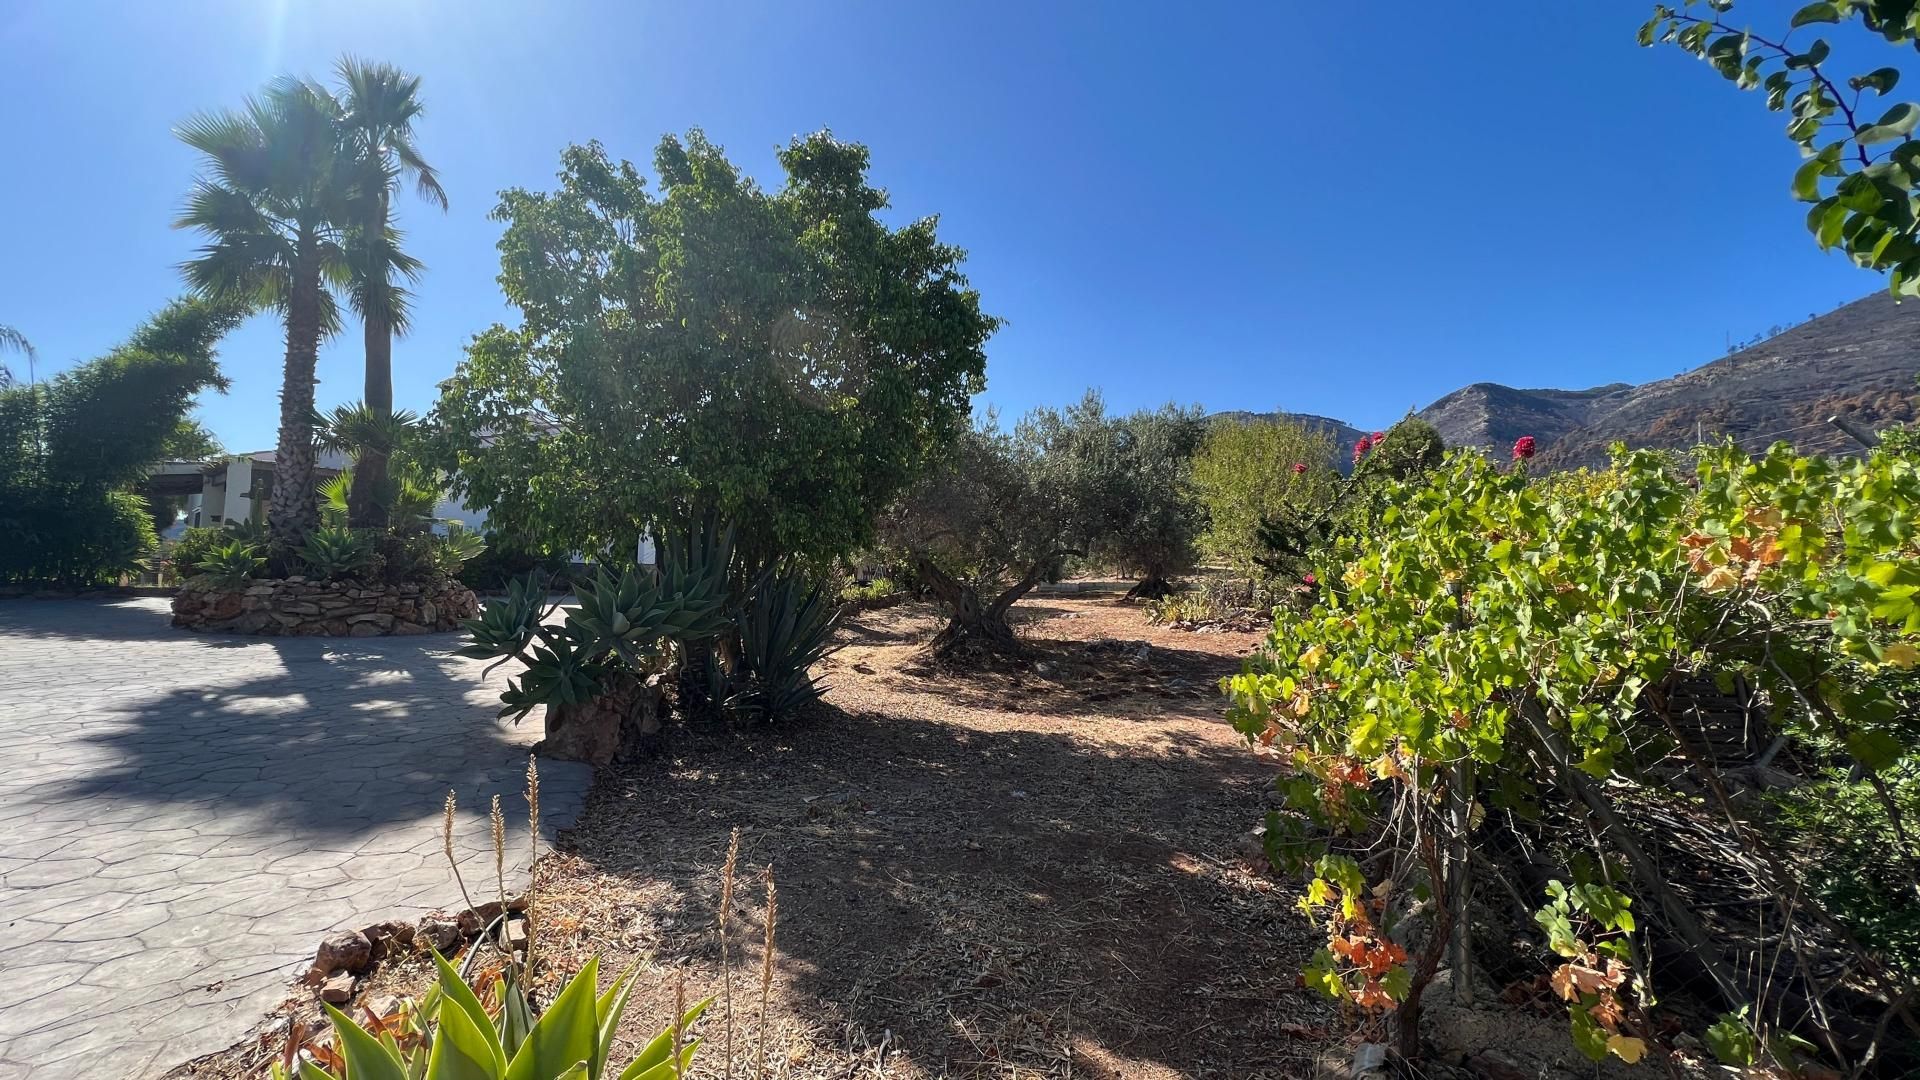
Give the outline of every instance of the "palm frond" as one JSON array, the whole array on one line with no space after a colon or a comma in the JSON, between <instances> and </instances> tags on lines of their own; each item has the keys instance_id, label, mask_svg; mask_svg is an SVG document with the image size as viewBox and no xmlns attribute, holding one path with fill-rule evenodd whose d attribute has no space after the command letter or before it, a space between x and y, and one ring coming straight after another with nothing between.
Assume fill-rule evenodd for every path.
<instances>
[{"instance_id":1,"label":"palm frond","mask_svg":"<svg viewBox=\"0 0 1920 1080\"><path fill-rule=\"evenodd\" d=\"M17 329L8 325L0 324L0 348L9 348L31 357L35 356L35 351L29 340Z\"/></svg>"}]
</instances>

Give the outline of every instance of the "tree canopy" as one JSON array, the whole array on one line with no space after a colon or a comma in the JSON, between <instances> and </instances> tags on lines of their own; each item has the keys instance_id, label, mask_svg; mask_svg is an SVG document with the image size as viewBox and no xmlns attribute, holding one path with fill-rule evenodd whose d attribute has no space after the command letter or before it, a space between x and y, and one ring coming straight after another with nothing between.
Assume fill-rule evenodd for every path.
<instances>
[{"instance_id":1,"label":"tree canopy","mask_svg":"<svg viewBox=\"0 0 1920 1080\"><path fill-rule=\"evenodd\" d=\"M1121 415L1109 414L1098 391L1089 391L1081 402L1062 410L1038 409L1023 422L1042 450L1036 458L1043 482L1062 492L1075 492L1086 508L1079 545L1093 558L1141 576L1135 594L1159 597L1171 589L1168 577L1191 569L1196 558L1196 542L1206 518L1193 486L1191 463L1209 425L1201 408L1168 406Z\"/></svg>"},{"instance_id":2,"label":"tree canopy","mask_svg":"<svg viewBox=\"0 0 1920 1080\"><path fill-rule=\"evenodd\" d=\"M16 385L0 389L0 534L10 538L0 559L0 579L85 583L128 568L153 548L153 533L143 501L129 491L176 438L198 392L227 386L214 361L214 345L241 318L239 308L186 299L162 309L108 355L79 365L42 385Z\"/></svg>"},{"instance_id":3,"label":"tree canopy","mask_svg":"<svg viewBox=\"0 0 1920 1080\"><path fill-rule=\"evenodd\" d=\"M1310 512L1329 503L1341 479L1331 464L1337 451L1331 433L1288 420L1263 419L1247 422L1220 420L1206 434L1191 465L1195 487L1209 522L1202 544L1207 552L1243 571L1253 571L1265 549L1259 536L1262 523L1293 508Z\"/></svg>"},{"instance_id":4,"label":"tree canopy","mask_svg":"<svg viewBox=\"0 0 1920 1080\"><path fill-rule=\"evenodd\" d=\"M554 192L506 191L493 215L503 223L501 285L523 317L519 326L496 325L476 337L434 412L445 459L466 502L516 526L520 540L552 550L630 549L640 531L685 526L710 513L735 524L742 553L761 560L791 555L824 562L870 542L873 518L970 424L969 398L984 387L984 342L997 326L961 273L962 251L939 240L932 217L891 229L876 216L888 199L867 180L868 150L822 132L792 141L778 156L787 179L779 191L763 191L698 132L661 140L654 157L658 194L630 162L612 160L598 143L568 148Z\"/></svg>"},{"instance_id":5,"label":"tree canopy","mask_svg":"<svg viewBox=\"0 0 1920 1080\"><path fill-rule=\"evenodd\" d=\"M1811 204L1806 223L1822 250L1838 248L1859 265L1887 273L1895 295L1920 295L1920 220L1913 203L1920 190L1920 141L1913 137L1920 120L1920 105L1890 99L1902 75L1898 67L1878 65L1848 45L1876 40L1898 47L1912 47L1920 38L1920 7L1911 0L1837 0L1804 4L1778 29L1756 30L1734 13L1735 0L1688 0L1677 6L1660 3L1638 32L1641 45L1672 44L1707 62L1722 76L1743 90L1763 90L1767 108L1791 116L1784 134L1799 147L1803 161L1792 177L1793 197ZM1848 61L1834 60L1832 45L1822 34L1825 27L1856 29L1842 50Z\"/></svg>"}]
</instances>

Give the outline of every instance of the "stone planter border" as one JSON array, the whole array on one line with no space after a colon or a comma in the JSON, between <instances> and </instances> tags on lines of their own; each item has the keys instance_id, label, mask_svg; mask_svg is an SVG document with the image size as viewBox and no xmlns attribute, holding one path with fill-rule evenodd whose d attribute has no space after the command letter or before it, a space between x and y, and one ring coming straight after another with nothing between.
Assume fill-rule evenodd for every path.
<instances>
[{"instance_id":1,"label":"stone planter border","mask_svg":"<svg viewBox=\"0 0 1920 1080\"><path fill-rule=\"evenodd\" d=\"M472 592L455 580L393 585L364 583L354 580L316 581L301 577L250 581L241 587L223 585L203 576L189 579L172 597L173 624L190 630L273 636L342 636L361 637L422 634L455 630L462 620L478 614L478 603Z\"/></svg>"}]
</instances>

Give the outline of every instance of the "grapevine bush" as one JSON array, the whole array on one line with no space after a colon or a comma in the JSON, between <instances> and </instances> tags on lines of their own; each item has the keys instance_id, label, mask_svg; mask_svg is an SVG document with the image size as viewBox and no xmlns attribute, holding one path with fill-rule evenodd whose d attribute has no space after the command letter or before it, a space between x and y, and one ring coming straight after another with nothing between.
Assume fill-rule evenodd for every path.
<instances>
[{"instance_id":1,"label":"grapevine bush","mask_svg":"<svg viewBox=\"0 0 1920 1080\"><path fill-rule=\"evenodd\" d=\"M1282 786L1289 812L1269 815L1266 843L1276 862L1312 868L1303 907L1326 921L1329 945L1312 962L1306 981L1364 1009L1400 1015L1400 1050L1413 1053L1420 991L1436 972L1464 905L1466 847L1490 810L1532 805L1551 786L1594 813L1605 865L1622 872L1548 899L1554 927L1564 924L1571 900L1618 943L1598 947L1561 934L1552 944L1581 976L1568 998L1577 1045L1591 1056L1639 1057L1650 1034L1623 1003L1629 981L1648 975L1635 959L1628 893L1640 896L1699 956L1734 1018L1758 991L1721 961L1612 810L1609 792L1684 741L1666 711L1669 692L1685 682L1745 678L1771 704L1774 729L1841 753L1869 780L1912 766L1920 723L1914 667L1920 660L1919 460L1899 443L1858 461L1800 457L1783 443L1753 459L1731 446L1701 449L1693 477L1655 453L1617 451L1610 470L1534 479L1518 446L1511 465L1455 452L1433 474L1394 483L1376 519L1335 542L1316 564L1321 588L1310 610L1278 607L1269 643L1243 674L1224 680L1235 728L1295 766ZM1862 949L1857 976L1887 1002L1909 991L1895 967ZM1403 842L1395 860L1358 863L1341 837L1387 833ZM1782 897L1799 891L1759 837L1734 826ZM1413 911L1430 915L1425 943L1394 930ZM1890 803L1886 810L1910 861L1913 842Z\"/></svg>"}]
</instances>

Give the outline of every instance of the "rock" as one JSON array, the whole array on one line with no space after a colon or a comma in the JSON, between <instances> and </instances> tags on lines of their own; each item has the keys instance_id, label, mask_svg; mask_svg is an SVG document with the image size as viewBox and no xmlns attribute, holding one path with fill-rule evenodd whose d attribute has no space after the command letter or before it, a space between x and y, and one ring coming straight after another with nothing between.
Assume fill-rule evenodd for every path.
<instances>
[{"instance_id":1,"label":"rock","mask_svg":"<svg viewBox=\"0 0 1920 1080\"><path fill-rule=\"evenodd\" d=\"M1385 1044L1377 1043L1361 1043L1355 1049L1351 1065L1352 1072L1357 1075L1374 1072L1383 1068L1386 1064L1387 1048Z\"/></svg>"},{"instance_id":2,"label":"rock","mask_svg":"<svg viewBox=\"0 0 1920 1080\"><path fill-rule=\"evenodd\" d=\"M372 959L373 948L368 936L359 931L346 931L329 935L322 941L316 953L311 971L323 973L341 970L356 974L367 969Z\"/></svg>"},{"instance_id":3,"label":"rock","mask_svg":"<svg viewBox=\"0 0 1920 1080\"><path fill-rule=\"evenodd\" d=\"M405 621L396 621L392 629L392 634L399 636L408 636L426 634L432 632L428 627Z\"/></svg>"},{"instance_id":4,"label":"rock","mask_svg":"<svg viewBox=\"0 0 1920 1080\"><path fill-rule=\"evenodd\" d=\"M528 940L527 921L523 918L511 918L503 924L500 937L501 944L511 952L525 951Z\"/></svg>"},{"instance_id":5,"label":"rock","mask_svg":"<svg viewBox=\"0 0 1920 1080\"><path fill-rule=\"evenodd\" d=\"M338 1006L347 1004L351 999L354 987L355 979L353 975L343 970L336 970L327 976L320 992L321 1001Z\"/></svg>"},{"instance_id":6,"label":"rock","mask_svg":"<svg viewBox=\"0 0 1920 1080\"><path fill-rule=\"evenodd\" d=\"M423 951L429 947L444 954L449 953L463 942L463 934L454 916L442 911L436 911L420 917L415 925L414 944L416 948Z\"/></svg>"},{"instance_id":7,"label":"rock","mask_svg":"<svg viewBox=\"0 0 1920 1080\"><path fill-rule=\"evenodd\" d=\"M370 942L371 961L378 962L388 957L402 953L413 943L416 928L410 923L399 920L373 924L359 932Z\"/></svg>"},{"instance_id":8,"label":"rock","mask_svg":"<svg viewBox=\"0 0 1920 1080\"><path fill-rule=\"evenodd\" d=\"M362 1002L362 1006L383 1020L391 1020L400 1009L401 1000L398 996L391 994L378 994Z\"/></svg>"},{"instance_id":9,"label":"rock","mask_svg":"<svg viewBox=\"0 0 1920 1080\"><path fill-rule=\"evenodd\" d=\"M376 625L370 622L354 622L349 625L348 635L352 637L364 637L381 636L381 629Z\"/></svg>"},{"instance_id":10,"label":"rock","mask_svg":"<svg viewBox=\"0 0 1920 1080\"><path fill-rule=\"evenodd\" d=\"M347 616L346 621L350 624L372 623L383 629L392 626L395 620L391 614L385 612L375 611L355 614Z\"/></svg>"},{"instance_id":11,"label":"rock","mask_svg":"<svg viewBox=\"0 0 1920 1080\"><path fill-rule=\"evenodd\" d=\"M430 627L436 624L438 616L438 609L431 601L421 601L418 610L419 622Z\"/></svg>"},{"instance_id":12,"label":"rock","mask_svg":"<svg viewBox=\"0 0 1920 1080\"><path fill-rule=\"evenodd\" d=\"M1498 1050L1490 1049L1467 1058L1470 1067L1487 1080L1535 1080L1534 1074L1526 1070L1510 1057Z\"/></svg>"}]
</instances>

